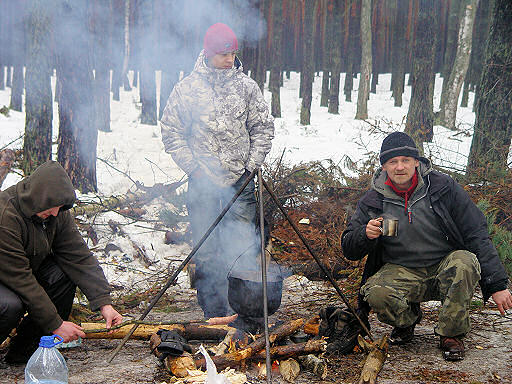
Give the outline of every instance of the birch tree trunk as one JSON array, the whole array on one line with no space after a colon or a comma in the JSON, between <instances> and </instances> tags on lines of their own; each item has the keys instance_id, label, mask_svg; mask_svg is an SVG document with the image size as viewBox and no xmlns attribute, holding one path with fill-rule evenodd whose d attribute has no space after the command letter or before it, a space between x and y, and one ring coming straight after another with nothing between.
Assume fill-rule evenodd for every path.
<instances>
[{"instance_id":1,"label":"birch tree trunk","mask_svg":"<svg viewBox=\"0 0 512 384\"><path fill-rule=\"evenodd\" d=\"M131 88L128 77L128 65L130 57L130 7L130 0L125 0L124 19L124 55L122 69L122 77L125 91L130 91Z\"/></svg>"},{"instance_id":2,"label":"birch tree trunk","mask_svg":"<svg viewBox=\"0 0 512 384\"><path fill-rule=\"evenodd\" d=\"M303 79L302 92L302 101L300 119L300 123L303 125L310 125L312 94L312 88L314 72L313 66L314 62L313 28L313 17L316 0L305 0L304 5L304 17L303 28L304 32L303 39L303 57L302 70L303 74L302 81Z\"/></svg>"},{"instance_id":3,"label":"birch tree trunk","mask_svg":"<svg viewBox=\"0 0 512 384\"><path fill-rule=\"evenodd\" d=\"M419 8L413 52L412 89L412 93L406 123L405 132L415 139L416 143L420 144L426 141L431 141L433 136L433 86L434 78L433 69L435 38L434 32L435 28L434 7L432 1L428 0L419 0ZM417 146L422 149L422 144Z\"/></svg>"},{"instance_id":4,"label":"birch tree trunk","mask_svg":"<svg viewBox=\"0 0 512 384\"><path fill-rule=\"evenodd\" d=\"M445 95L442 99L439 114L439 118L438 123L451 130L455 130L455 125L458 101L460 92L465 79L469 63L472 45L472 34L474 22L475 12L479 0L464 0L465 11L460 23L458 38L457 50L452 70L450 72L450 76L445 88Z\"/></svg>"},{"instance_id":5,"label":"birch tree trunk","mask_svg":"<svg viewBox=\"0 0 512 384\"><path fill-rule=\"evenodd\" d=\"M361 48L362 55L359 86L358 91L357 109L355 118L363 120L368 118L367 105L369 94L370 80L370 76L372 68L372 50L371 43L372 39L371 22L371 0L362 0L361 11Z\"/></svg>"},{"instance_id":6,"label":"birch tree trunk","mask_svg":"<svg viewBox=\"0 0 512 384\"><path fill-rule=\"evenodd\" d=\"M512 51L509 46L512 39L512 3L508 0L495 0L494 17L491 25L482 76L480 83L481 91L476 110L476 118L473 138L468 161L467 174L473 179L478 180L495 178L499 180L509 176L507 161L511 142L512 126L512 71L510 67L512 60Z\"/></svg>"}]
</instances>

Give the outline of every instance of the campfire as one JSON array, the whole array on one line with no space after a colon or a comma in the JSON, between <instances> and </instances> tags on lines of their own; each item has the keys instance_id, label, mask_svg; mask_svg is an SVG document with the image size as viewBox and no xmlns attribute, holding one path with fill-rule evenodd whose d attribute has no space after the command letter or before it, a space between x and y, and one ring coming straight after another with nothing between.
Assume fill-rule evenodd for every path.
<instances>
[{"instance_id":1,"label":"campfire","mask_svg":"<svg viewBox=\"0 0 512 384\"><path fill-rule=\"evenodd\" d=\"M246 374L263 379L267 374L266 364L265 337L261 335L252 335L244 330L230 326L237 323L232 317L224 319L230 323L221 325L223 318L211 319L214 324L203 324L198 327L204 331L205 336L204 341L212 337L211 329L222 330L216 334L223 337L219 343L207 348L207 352L216 369L226 376L231 383L246 382ZM272 376L280 375L288 381L293 381L303 369L311 370L324 379L327 374L326 365L323 359L319 356L325 351L327 343L326 338L313 338L314 335L308 335L307 340L300 342L294 342L289 337L299 332L303 333L305 322L302 318L278 325L272 325L269 330L269 339L271 343L270 353L272 361L271 372ZM178 356L164 353L159 347L162 343L161 336L155 333L150 338L150 347L152 352L163 364L166 370L186 383L197 382L204 378L197 371L209 370L208 360L203 354L185 352ZM200 342L199 333L195 332L194 339ZM186 331L182 335L187 339Z\"/></svg>"}]
</instances>

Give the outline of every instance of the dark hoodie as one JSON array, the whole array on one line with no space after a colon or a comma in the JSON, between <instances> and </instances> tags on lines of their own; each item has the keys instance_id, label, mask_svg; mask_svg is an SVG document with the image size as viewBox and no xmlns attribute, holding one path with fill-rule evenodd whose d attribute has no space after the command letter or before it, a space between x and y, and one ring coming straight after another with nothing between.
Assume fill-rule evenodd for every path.
<instances>
[{"instance_id":1,"label":"dark hoodie","mask_svg":"<svg viewBox=\"0 0 512 384\"><path fill-rule=\"evenodd\" d=\"M76 198L73 185L66 172L57 162L49 161L39 167L28 177L0 193L0 282L16 293L25 305L29 314L45 333L50 333L59 327L63 321L58 314L54 305L33 274L47 257L51 257L88 298L91 307L94 311L111 302L109 285L96 258L92 255L79 232L69 210L73 205ZM51 216L44 221L35 214L57 206L62 206L57 217Z\"/></svg>"}]
</instances>

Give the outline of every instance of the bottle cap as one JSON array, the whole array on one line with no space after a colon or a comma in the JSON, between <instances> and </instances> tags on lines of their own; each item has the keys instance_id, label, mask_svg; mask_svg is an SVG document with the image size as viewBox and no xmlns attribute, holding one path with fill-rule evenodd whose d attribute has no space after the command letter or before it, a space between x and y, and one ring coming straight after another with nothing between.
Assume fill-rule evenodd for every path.
<instances>
[{"instance_id":1,"label":"bottle cap","mask_svg":"<svg viewBox=\"0 0 512 384\"><path fill-rule=\"evenodd\" d=\"M40 340L39 346L45 348L51 348L63 342L63 338L61 336L57 335L54 335L50 336L42 336ZM60 340L56 343L54 341L54 339L57 338Z\"/></svg>"}]
</instances>

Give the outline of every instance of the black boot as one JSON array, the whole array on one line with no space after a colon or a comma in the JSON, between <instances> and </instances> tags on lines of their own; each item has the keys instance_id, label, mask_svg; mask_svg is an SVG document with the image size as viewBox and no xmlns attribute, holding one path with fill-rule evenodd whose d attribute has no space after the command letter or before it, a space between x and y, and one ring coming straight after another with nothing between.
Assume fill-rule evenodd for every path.
<instances>
[{"instance_id":1,"label":"black boot","mask_svg":"<svg viewBox=\"0 0 512 384\"><path fill-rule=\"evenodd\" d=\"M17 328L17 334L11 340L9 344L9 349L4 358L6 363L13 365L19 365L26 364L29 359L38 347L41 336L43 335L39 328L27 317L25 317Z\"/></svg>"},{"instance_id":2,"label":"black boot","mask_svg":"<svg viewBox=\"0 0 512 384\"><path fill-rule=\"evenodd\" d=\"M389 344L394 345L401 345L405 344L409 342L413 339L414 335L414 331L416 324L420 323L422 316L422 312L418 303L414 303L411 305L414 313L417 313L417 318L415 322L411 325L406 327L394 327L391 333L389 340Z\"/></svg>"}]
</instances>

